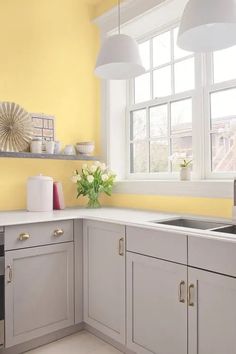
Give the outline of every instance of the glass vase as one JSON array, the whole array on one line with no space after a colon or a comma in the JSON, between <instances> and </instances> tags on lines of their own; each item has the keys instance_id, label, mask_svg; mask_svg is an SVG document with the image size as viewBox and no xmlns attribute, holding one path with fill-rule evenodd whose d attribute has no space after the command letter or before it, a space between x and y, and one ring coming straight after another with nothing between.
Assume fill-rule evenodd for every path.
<instances>
[{"instance_id":1,"label":"glass vase","mask_svg":"<svg viewBox=\"0 0 236 354\"><path fill-rule=\"evenodd\" d=\"M98 198L99 196L98 194L96 197L90 198L89 196L89 202L88 200L87 208L100 208L101 206L101 205Z\"/></svg>"}]
</instances>

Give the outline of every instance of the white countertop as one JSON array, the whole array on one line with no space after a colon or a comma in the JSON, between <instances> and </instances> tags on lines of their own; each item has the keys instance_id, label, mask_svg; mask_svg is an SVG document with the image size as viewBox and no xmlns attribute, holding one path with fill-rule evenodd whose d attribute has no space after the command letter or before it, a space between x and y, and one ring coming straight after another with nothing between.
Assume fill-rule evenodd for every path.
<instances>
[{"instance_id":1,"label":"white countertop","mask_svg":"<svg viewBox=\"0 0 236 354\"><path fill-rule=\"evenodd\" d=\"M228 240L236 242L236 235L232 235L228 234L203 230L166 225L158 225L151 222L154 221L162 221L170 219L174 219L181 216L177 214L171 214L149 211L145 211L133 209L113 208L107 207L97 209L77 208L69 208L61 211L45 212L38 212L18 211L0 212L0 227L24 224L75 219L87 219L120 224L128 226L144 227L150 229L175 232L183 235L203 237ZM187 218L220 222L228 224L232 223L232 220L190 216Z\"/></svg>"}]
</instances>

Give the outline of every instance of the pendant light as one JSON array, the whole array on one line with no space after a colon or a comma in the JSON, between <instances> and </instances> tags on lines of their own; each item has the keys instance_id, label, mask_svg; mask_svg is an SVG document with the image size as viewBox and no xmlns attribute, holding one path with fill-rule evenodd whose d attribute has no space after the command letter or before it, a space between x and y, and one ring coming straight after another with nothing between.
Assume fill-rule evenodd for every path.
<instances>
[{"instance_id":1,"label":"pendant light","mask_svg":"<svg viewBox=\"0 0 236 354\"><path fill-rule=\"evenodd\" d=\"M95 74L100 77L104 79L111 80L124 80L132 78L140 75L145 72L145 70L142 64L141 58L138 45L136 41L131 37L127 35L120 33L120 0L118 0L118 34L112 36L106 39L103 45L98 56L95 69Z\"/></svg>"},{"instance_id":2,"label":"pendant light","mask_svg":"<svg viewBox=\"0 0 236 354\"><path fill-rule=\"evenodd\" d=\"M184 11L179 31L178 42L179 47L185 50L196 52L205 52L218 50L226 48L236 44L236 0L190 0L187 4Z\"/></svg>"}]
</instances>

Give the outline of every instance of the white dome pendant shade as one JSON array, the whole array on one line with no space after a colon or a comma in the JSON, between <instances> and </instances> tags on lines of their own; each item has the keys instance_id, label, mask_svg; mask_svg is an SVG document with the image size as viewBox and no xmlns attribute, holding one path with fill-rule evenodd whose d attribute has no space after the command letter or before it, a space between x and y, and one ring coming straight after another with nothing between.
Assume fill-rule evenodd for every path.
<instances>
[{"instance_id":1,"label":"white dome pendant shade","mask_svg":"<svg viewBox=\"0 0 236 354\"><path fill-rule=\"evenodd\" d=\"M140 75L145 72L141 59L137 42L129 36L124 34L118 34L110 37L105 41L98 56L95 71L96 75L102 78L110 80L124 80L132 78Z\"/></svg>"},{"instance_id":2,"label":"white dome pendant shade","mask_svg":"<svg viewBox=\"0 0 236 354\"><path fill-rule=\"evenodd\" d=\"M233 46L236 42L236 0L190 0L187 4L184 11L179 31L178 40L178 46L185 50L195 52L206 52L218 50Z\"/></svg>"},{"instance_id":3,"label":"white dome pendant shade","mask_svg":"<svg viewBox=\"0 0 236 354\"><path fill-rule=\"evenodd\" d=\"M100 77L104 79L111 80L125 80L133 78L138 76L144 73L145 69L142 63L139 48L137 42L133 38L129 36L124 34L120 34L120 0L118 0L118 34L112 36L106 39L103 44L97 59L95 70L95 74Z\"/></svg>"}]
</instances>

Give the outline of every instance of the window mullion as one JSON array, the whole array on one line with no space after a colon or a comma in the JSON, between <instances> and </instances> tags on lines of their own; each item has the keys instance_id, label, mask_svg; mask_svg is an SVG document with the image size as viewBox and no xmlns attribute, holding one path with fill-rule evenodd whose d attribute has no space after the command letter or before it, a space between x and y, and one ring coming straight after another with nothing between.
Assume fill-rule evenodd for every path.
<instances>
[{"instance_id":1,"label":"window mullion","mask_svg":"<svg viewBox=\"0 0 236 354\"><path fill-rule=\"evenodd\" d=\"M171 85L172 95L174 95L175 91L175 76L174 59L174 33L173 29L170 31L171 35Z\"/></svg>"},{"instance_id":2,"label":"window mullion","mask_svg":"<svg viewBox=\"0 0 236 354\"><path fill-rule=\"evenodd\" d=\"M171 143L172 145L171 134L171 105L170 100L167 105L168 119L168 135L167 139L168 143L168 152L169 158L172 154L172 148ZM168 160L168 172L172 172L172 164L170 158Z\"/></svg>"}]
</instances>

